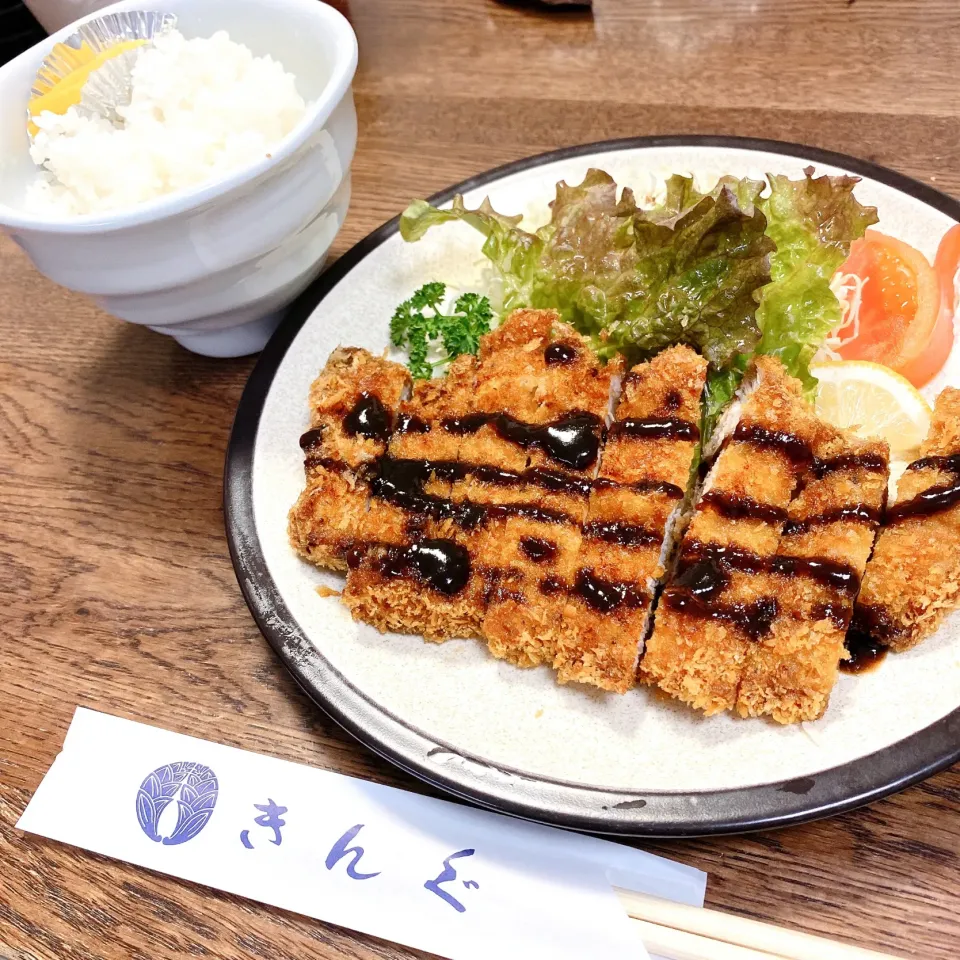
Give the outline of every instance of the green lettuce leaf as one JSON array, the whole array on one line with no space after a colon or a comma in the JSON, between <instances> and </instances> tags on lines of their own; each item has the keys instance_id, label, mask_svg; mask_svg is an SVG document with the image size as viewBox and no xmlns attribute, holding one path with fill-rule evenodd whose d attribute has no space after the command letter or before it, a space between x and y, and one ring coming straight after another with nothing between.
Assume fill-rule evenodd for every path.
<instances>
[{"instance_id":1,"label":"green lettuce leaf","mask_svg":"<svg viewBox=\"0 0 960 960\"><path fill-rule=\"evenodd\" d=\"M770 195L757 202L767 219L766 233L777 246L771 260L771 282L762 289L757 319L762 334L755 352L777 356L788 372L802 381L809 396L814 396L817 381L811 374L809 365L831 331L841 322L841 305L829 286L831 279L848 255L852 241L862 236L867 228L878 220L875 208L862 206L852 194L858 178L843 176L814 178L810 167L802 180L791 180L785 176L769 175ZM702 434L708 440L723 409L737 391L749 358L743 355L725 370L712 370L708 378Z\"/></svg>"},{"instance_id":2,"label":"green lettuce leaf","mask_svg":"<svg viewBox=\"0 0 960 960\"><path fill-rule=\"evenodd\" d=\"M722 370L709 369L705 391L701 432L704 444L709 440L721 414L738 390L744 374L748 360L747 356L740 356L730 368Z\"/></svg>"},{"instance_id":3,"label":"green lettuce leaf","mask_svg":"<svg viewBox=\"0 0 960 960\"><path fill-rule=\"evenodd\" d=\"M645 219L673 225L678 217L692 207L705 196L717 198L725 187L733 192L739 205L748 215L752 215L753 207L767 183L746 178L739 179L729 175L721 177L713 189L707 195L696 190L693 178L675 174L666 180L664 201L653 208L644 212Z\"/></svg>"},{"instance_id":4,"label":"green lettuce leaf","mask_svg":"<svg viewBox=\"0 0 960 960\"><path fill-rule=\"evenodd\" d=\"M861 206L852 193L858 178L846 176L812 176L812 168L807 168L804 179L794 181L784 176L768 175L772 192L758 203L767 218L767 233L777 245L771 264L772 281L763 291L757 316L762 333L757 352L778 356L789 372L800 379L811 392L817 383L809 371L810 362L828 335L841 321L841 305L830 289L830 280L849 254L850 244L878 219L876 208Z\"/></svg>"},{"instance_id":5,"label":"green lettuce leaf","mask_svg":"<svg viewBox=\"0 0 960 960\"><path fill-rule=\"evenodd\" d=\"M693 206L672 215L667 223L660 212L649 218L642 210L634 218L635 247L638 255L634 273L643 296L632 296L603 331L604 344L634 359L652 355L667 346L683 342L698 349L716 369L728 366L738 354L752 351L761 336L755 317L757 306L756 291L770 280L769 258L774 245L765 234L766 220L747 191L750 202L744 208L731 186L723 184L712 194L697 199ZM688 189L677 205L693 198Z\"/></svg>"},{"instance_id":6,"label":"green lettuce leaf","mask_svg":"<svg viewBox=\"0 0 960 960\"><path fill-rule=\"evenodd\" d=\"M625 303L642 294L643 279L638 276L638 258L634 234L634 219L638 211L632 192L626 188L618 201L616 182L602 170L590 169L581 184L573 186L560 182L551 209L551 222L537 232L541 247L528 302L533 308L557 308L563 319L584 333L598 334L621 312Z\"/></svg>"},{"instance_id":7,"label":"green lettuce leaf","mask_svg":"<svg viewBox=\"0 0 960 960\"><path fill-rule=\"evenodd\" d=\"M718 368L730 363L738 353L752 351L761 336L756 320L756 290L769 280L769 256L774 246L764 232L766 221L755 202L762 184L726 180L710 195L700 196L686 178L670 178L665 203L651 213L639 209L630 189L618 194L616 183L606 172L590 169L581 185L558 184L550 221L533 235L519 228L518 219L497 214L487 200L478 210L468 210L459 196L449 210L439 210L422 201L414 201L401 216L400 230L405 239L417 240L434 225L458 219L471 224L486 236L483 249L504 281L504 311L520 306L557 309L563 320L592 336L600 355L626 354L631 361L647 357L672 344L687 343L697 348Z\"/></svg>"},{"instance_id":8,"label":"green lettuce leaf","mask_svg":"<svg viewBox=\"0 0 960 960\"><path fill-rule=\"evenodd\" d=\"M811 167L800 181L770 174L770 195L762 198L765 182L724 176L708 194L699 192L691 178L675 175L668 179L663 201L649 210L640 209L630 189L619 191L608 173L591 168L580 185L558 184L549 222L532 234L520 228L520 217L501 216L486 199L477 210L469 210L458 195L449 209L440 210L421 200L414 201L401 216L400 231L406 240L419 240L432 226L454 220L465 221L484 235L483 251L502 278L504 314L519 306L557 309L563 319L591 337L601 357L622 353L633 363L677 342L697 348L711 363L704 412L704 437L709 435L722 409L732 398L753 353L773 354L812 391L816 384L808 369L813 356L842 318L840 305L828 284L849 252L850 244L877 220L876 209L862 206L853 196L856 177L813 177Z\"/></svg>"},{"instance_id":9,"label":"green lettuce leaf","mask_svg":"<svg viewBox=\"0 0 960 960\"><path fill-rule=\"evenodd\" d=\"M518 228L523 215L509 216L501 215L493 209L488 198L475 210L466 209L462 195L456 195L449 210L436 208L424 200L413 200L400 216L399 233L408 242L416 242L433 226L457 220L464 221L485 236L482 251L496 269L503 283L503 308L505 313L518 307L530 305L534 271L542 250L543 239Z\"/></svg>"}]
</instances>

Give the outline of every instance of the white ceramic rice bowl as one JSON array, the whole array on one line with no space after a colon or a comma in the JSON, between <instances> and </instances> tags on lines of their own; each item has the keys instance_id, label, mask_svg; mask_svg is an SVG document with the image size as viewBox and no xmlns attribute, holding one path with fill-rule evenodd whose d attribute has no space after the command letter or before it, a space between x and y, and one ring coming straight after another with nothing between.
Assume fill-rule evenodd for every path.
<instances>
[{"instance_id":1,"label":"white ceramic rice bowl","mask_svg":"<svg viewBox=\"0 0 960 960\"><path fill-rule=\"evenodd\" d=\"M57 219L25 210L26 188L38 171L29 156L24 108L38 67L53 45L73 33L79 23L112 12L145 8L144 0L123 0L65 28L0 69L0 223L44 274L63 286L87 294L111 314L173 336L186 348L210 356L241 356L261 349L279 321L282 309L315 278L345 217L350 197L349 171L356 145L356 115L350 86L357 64L357 43L351 27L337 11L318 0L166 0L161 8L178 16L177 28L187 37L206 37L221 29L260 56L269 54L297 77L298 90L308 103L306 116L267 159L206 184L121 211Z\"/></svg>"}]
</instances>

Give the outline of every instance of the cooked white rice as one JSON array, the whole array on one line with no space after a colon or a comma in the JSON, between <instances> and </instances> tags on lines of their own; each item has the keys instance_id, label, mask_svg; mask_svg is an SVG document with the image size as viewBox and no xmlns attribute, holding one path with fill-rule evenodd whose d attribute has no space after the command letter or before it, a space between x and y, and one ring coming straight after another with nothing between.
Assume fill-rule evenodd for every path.
<instances>
[{"instance_id":1,"label":"cooked white rice","mask_svg":"<svg viewBox=\"0 0 960 960\"><path fill-rule=\"evenodd\" d=\"M153 46L144 49L133 68L132 98L129 106L117 108L125 123L118 129L105 119L84 117L72 106L63 116L46 111L33 119L39 129L29 152L35 163L46 168L28 188L26 203L31 211L55 216L88 214L124 208L212 180L267 156L304 116L306 105L297 90L295 77L269 56L255 57L246 46L232 42L223 30L206 39L186 39L175 30L157 38Z\"/></svg>"}]
</instances>

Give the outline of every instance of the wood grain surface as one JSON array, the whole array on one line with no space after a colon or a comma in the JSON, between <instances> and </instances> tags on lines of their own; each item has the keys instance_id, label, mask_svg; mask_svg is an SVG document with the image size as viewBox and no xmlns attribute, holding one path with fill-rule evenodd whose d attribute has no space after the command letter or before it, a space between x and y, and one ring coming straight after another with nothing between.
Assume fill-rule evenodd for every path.
<instances>
[{"instance_id":1,"label":"wood grain surface","mask_svg":"<svg viewBox=\"0 0 960 960\"><path fill-rule=\"evenodd\" d=\"M425 789L360 748L311 705L285 674L245 608L231 568L223 532L221 472L233 414L253 359L214 361L188 354L167 338L121 323L41 277L14 244L0 237L0 637L0 960L171 960L175 958L408 958L418 953L21 834L12 827L57 752L77 704L416 791ZM593 14L549 12L484 0L352 0L338 5L355 24L362 54L355 89L361 124L350 215L335 250L341 253L409 200L502 162L566 144L637 134L728 133L801 141L870 158L960 195L960 3L940 0L595 0ZM923 960L956 960L960 934L960 772L954 769L864 811L777 833L643 846L709 871L708 903L719 908Z\"/></svg>"}]
</instances>

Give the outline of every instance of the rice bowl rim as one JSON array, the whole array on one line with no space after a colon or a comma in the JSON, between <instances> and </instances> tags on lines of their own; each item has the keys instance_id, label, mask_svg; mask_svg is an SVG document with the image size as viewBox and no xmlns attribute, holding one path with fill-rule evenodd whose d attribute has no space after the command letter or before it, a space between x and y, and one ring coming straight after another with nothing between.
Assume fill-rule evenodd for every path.
<instances>
[{"instance_id":1,"label":"rice bowl rim","mask_svg":"<svg viewBox=\"0 0 960 960\"><path fill-rule=\"evenodd\" d=\"M300 6L323 19L335 34L338 54L331 65L331 74L320 95L307 106L305 113L292 130L276 144L270 156L243 166L224 176L116 211L58 217L26 214L0 201L0 225L8 229L18 229L57 234L91 234L111 232L175 217L217 199L256 179L294 154L315 130L322 127L342 101L352 82L358 64L358 47L356 35L346 18L330 5L316 0L285 0L287 4ZM0 68L0 96L10 74L17 72L27 62L41 63L55 45L73 34L85 23L111 13L121 12L142 6L140 0L121 0L67 25Z\"/></svg>"}]
</instances>

